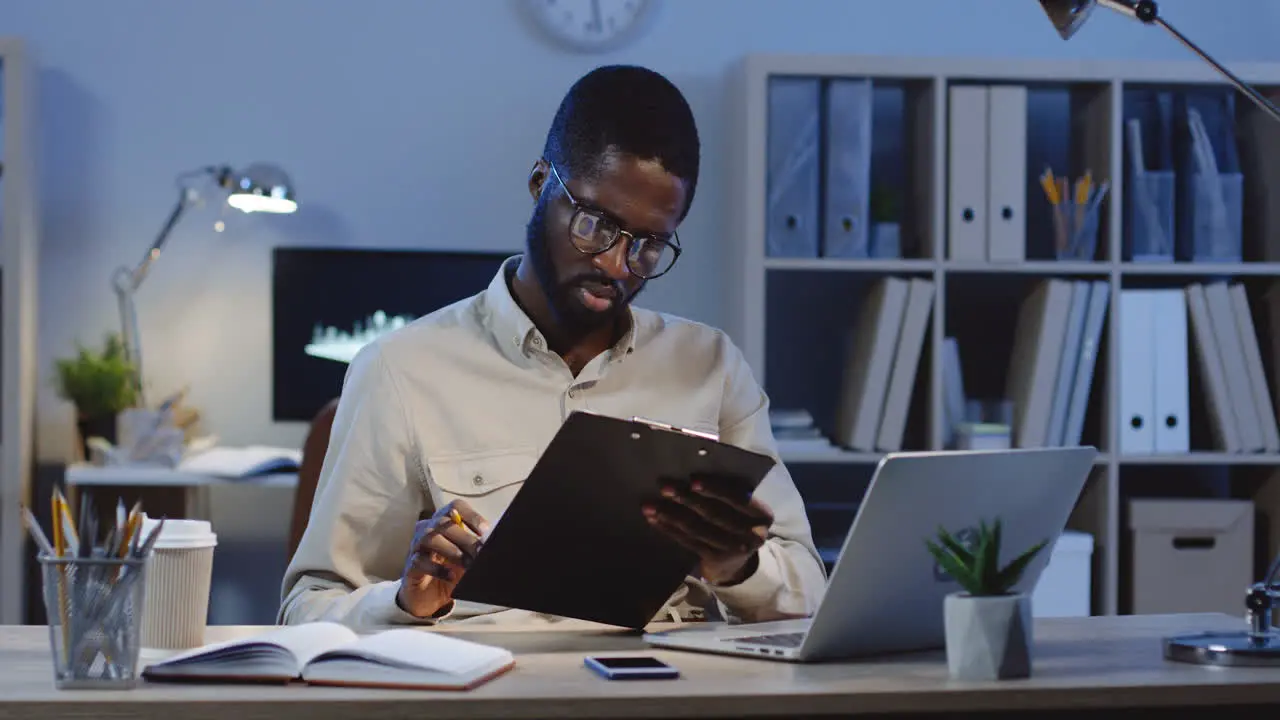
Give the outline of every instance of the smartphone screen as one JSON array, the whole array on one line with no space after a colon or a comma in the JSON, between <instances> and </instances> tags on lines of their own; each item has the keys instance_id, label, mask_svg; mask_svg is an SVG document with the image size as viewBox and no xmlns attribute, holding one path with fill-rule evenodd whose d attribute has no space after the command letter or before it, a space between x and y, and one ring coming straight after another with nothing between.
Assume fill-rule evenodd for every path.
<instances>
[{"instance_id":1,"label":"smartphone screen","mask_svg":"<svg viewBox=\"0 0 1280 720\"><path fill-rule=\"evenodd\" d=\"M608 657L606 658L593 658L593 660L609 670L622 669L658 669L671 667L655 658L649 657Z\"/></svg>"}]
</instances>

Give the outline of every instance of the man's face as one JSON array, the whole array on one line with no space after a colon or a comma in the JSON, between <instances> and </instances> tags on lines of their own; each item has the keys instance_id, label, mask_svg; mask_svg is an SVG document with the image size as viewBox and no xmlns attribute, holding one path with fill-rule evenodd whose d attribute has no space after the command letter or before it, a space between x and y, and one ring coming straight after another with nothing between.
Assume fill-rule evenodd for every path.
<instances>
[{"instance_id":1,"label":"man's face","mask_svg":"<svg viewBox=\"0 0 1280 720\"><path fill-rule=\"evenodd\" d=\"M537 278L563 331L571 335L582 335L614 322L642 289L645 281L629 272L626 261L631 239L624 235L607 251L593 255L580 252L570 238L570 225L577 210L546 162L539 161L530 177L530 190L537 202L527 229L528 252ZM588 178L567 176L565 168L556 168L578 206L595 210L615 219L620 228L636 235L668 236L675 231L685 204L685 187L683 181L664 170L658 162L610 152L600 160L598 171Z\"/></svg>"}]
</instances>

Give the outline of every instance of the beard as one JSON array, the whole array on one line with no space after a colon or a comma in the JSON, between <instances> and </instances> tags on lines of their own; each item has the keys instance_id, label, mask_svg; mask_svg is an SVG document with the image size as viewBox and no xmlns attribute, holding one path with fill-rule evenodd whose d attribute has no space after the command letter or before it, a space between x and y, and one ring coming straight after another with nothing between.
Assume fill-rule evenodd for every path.
<instances>
[{"instance_id":1,"label":"beard","mask_svg":"<svg viewBox=\"0 0 1280 720\"><path fill-rule=\"evenodd\" d=\"M548 300L549 305L560 330L569 341L574 341L602 328L614 325L627 311L628 305L637 293L627 296L625 289L602 273L582 273L566 279L559 278L552 260L546 222L546 203L549 193L544 193L537 203L527 227L526 248L537 281ZM598 311L588 308L579 297L583 287L600 284L612 287L617 291L609 310Z\"/></svg>"}]
</instances>

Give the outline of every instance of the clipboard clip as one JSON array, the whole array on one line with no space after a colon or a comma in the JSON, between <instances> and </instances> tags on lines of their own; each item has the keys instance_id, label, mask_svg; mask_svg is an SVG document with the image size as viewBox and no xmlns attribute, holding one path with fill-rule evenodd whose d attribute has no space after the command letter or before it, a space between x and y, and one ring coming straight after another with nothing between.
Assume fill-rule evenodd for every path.
<instances>
[{"instance_id":1,"label":"clipboard clip","mask_svg":"<svg viewBox=\"0 0 1280 720\"><path fill-rule=\"evenodd\" d=\"M671 431L716 442L720 441L719 435L715 433L709 433L682 428L665 423L637 416L633 416L631 421L642 423L654 428Z\"/></svg>"}]
</instances>

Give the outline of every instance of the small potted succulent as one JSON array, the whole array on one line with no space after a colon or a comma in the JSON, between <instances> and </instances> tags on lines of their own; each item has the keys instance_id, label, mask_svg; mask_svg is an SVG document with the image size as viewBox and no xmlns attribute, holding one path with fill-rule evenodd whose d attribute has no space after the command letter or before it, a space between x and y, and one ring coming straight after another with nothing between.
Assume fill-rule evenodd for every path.
<instances>
[{"instance_id":1,"label":"small potted succulent","mask_svg":"<svg viewBox=\"0 0 1280 720\"><path fill-rule=\"evenodd\" d=\"M951 677L958 680L991 680L1029 677L1031 672L1032 612L1030 594L1012 591L1033 559L1048 543L1047 539L1024 551L1002 568L999 564L1001 541L1001 525L998 517L991 525L982 520L966 544L940 527L935 541L926 540L926 546L939 568L959 584L963 590L948 595L944 602L944 614L947 662Z\"/></svg>"}]
</instances>

